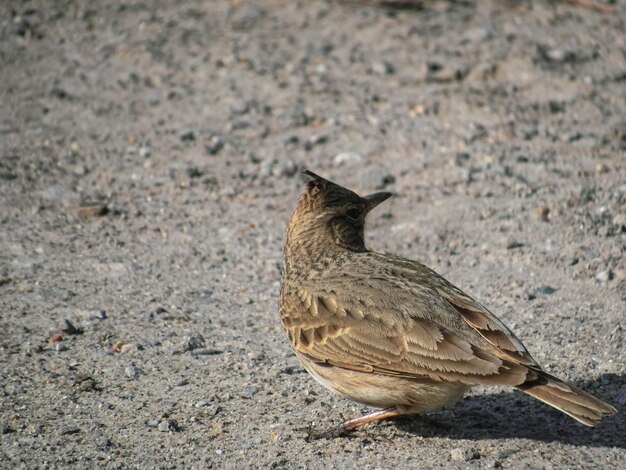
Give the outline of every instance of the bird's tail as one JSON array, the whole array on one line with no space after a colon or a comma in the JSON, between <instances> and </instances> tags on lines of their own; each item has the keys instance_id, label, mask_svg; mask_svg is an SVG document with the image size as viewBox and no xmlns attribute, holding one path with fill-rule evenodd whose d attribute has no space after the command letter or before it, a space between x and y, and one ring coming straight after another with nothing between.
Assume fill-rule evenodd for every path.
<instances>
[{"instance_id":1,"label":"bird's tail","mask_svg":"<svg viewBox=\"0 0 626 470\"><path fill-rule=\"evenodd\" d=\"M542 371L537 371L539 376L537 379L527 382L517 387L529 395L548 404L586 425L592 427L597 425L605 416L609 416L614 414L618 411L613 407L588 393L580 389L566 383Z\"/></svg>"}]
</instances>

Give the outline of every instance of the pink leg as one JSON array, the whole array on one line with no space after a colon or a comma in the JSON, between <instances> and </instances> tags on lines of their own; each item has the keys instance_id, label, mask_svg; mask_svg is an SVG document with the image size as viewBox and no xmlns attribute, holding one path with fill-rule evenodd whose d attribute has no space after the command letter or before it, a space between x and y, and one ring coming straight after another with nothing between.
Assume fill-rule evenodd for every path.
<instances>
[{"instance_id":1,"label":"pink leg","mask_svg":"<svg viewBox=\"0 0 626 470\"><path fill-rule=\"evenodd\" d=\"M361 417L349 420L343 423L343 428L348 431L354 430L366 424L382 420L388 418L400 415L404 413L399 412L395 406L386 408Z\"/></svg>"},{"instance_id":2,"label":"pink leg","mask_svg":"<svg viewBox=\"0 0 626 470\"><path fill-rule=\"evenodd\" d=\"M319 439L323 438L328 439L332 439L344 436L353 431L366 424L405 414L406 413L399 412L395 406L380 410L364 416L346 421L342 425L320 431L308 430L307 440L312 439Z\"/></svg>"}]
</instances>

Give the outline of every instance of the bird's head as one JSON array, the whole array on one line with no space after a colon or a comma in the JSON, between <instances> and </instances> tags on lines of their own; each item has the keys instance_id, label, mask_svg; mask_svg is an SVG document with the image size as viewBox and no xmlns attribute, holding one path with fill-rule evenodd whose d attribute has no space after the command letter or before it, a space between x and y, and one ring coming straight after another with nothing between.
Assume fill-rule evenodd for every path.
<instances>
[{"instance_id":1,"label":"bird's head","mask_svg":"<svg viewBox=\"0 0 626 470\"><path fill-rule=\"evenodd\" d=\"M355 251L365 251L364 236L364 224L366 215L373 209L392 195L388 192L379 192L363 197L348 189L321 177L306 169L303 173L309 178L305 192L301 196L289 222L287 243L294 242L294 234L299 238L315 238L321 243L331 243L340 247Z\"/></svg>"}]
</instances>

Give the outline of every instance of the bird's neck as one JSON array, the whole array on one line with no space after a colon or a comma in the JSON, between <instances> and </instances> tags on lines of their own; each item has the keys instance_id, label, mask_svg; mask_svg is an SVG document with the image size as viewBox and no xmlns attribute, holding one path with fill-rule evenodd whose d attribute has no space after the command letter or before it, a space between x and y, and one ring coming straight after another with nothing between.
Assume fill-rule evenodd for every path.
<instances>
[{"instance_id":1,"label":"bird's neck","mask_svg":"<svg viewBox=\"0 0 626 470\"><path fill-rule=\"evenodd\" d=\"M290 224L286 234L283 253L284 275L288 278L305 278L319 276L329 271L338 269L356 252L365 251L365 246L343 247L336 243L330 227L307 227L306 225Z\"/></svg>"}]
</instances>

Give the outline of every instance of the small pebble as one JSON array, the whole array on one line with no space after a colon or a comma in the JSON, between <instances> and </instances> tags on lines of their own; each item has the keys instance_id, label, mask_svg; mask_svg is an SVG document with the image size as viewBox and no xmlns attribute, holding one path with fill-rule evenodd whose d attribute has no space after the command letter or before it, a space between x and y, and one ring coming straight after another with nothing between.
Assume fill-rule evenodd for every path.
<instances>
[{"instance_id":1,"label":"small pebble","mask_svg":"<svg viewBox=\"0 0 626 470\"><path fill-rule=\"evenodd\" d=\"M192 336L187 337L184 339L182 348L183 352L191 351L205 347L206 341L204 337L200 333Z\"/></svg>"},{"instance_id":2,"label":"small pebble","mask_svg":"<svg viewBox=\"0 0 626 470\"><path fill-rule=\"evenodd\" d=\"M626 214L622 213L623 214L618 214L613 218L612 223L620 229L625 228L626 228Z\"/></svg>"},{"instance_id":3,"label":"small pebble","mask_svg":"<svg viewBox=\"0 0 626 470\"><path fill-rule=\"evenodd\" d=\"M451 456L452 460L459 461L469 461L473 460L480 459L480 454L477 450L472 448L468 449L456 448L451 451Z\"/></svg>"},{"instance_id":4,"label":"small pebble","mask_svg":"<svg viewBox=\"0 0 626 470\"><path fill-rule=\"evenodd\" d=\"M248 30L254 27L256 23L266 16L266 10L253 3L244 3L240 5L234 4L239 5L230 12L230 22L233 29L237 31Z\"/></svg>"},{"instance_id":5,"label":"small pebble","mask_svg":"<svg viewBox=\"0 0 626 470\"><path fill-rule=\"evenodd\" d=\"M104 204L90 204L79 206L76 210L78 216L83 219L86 219L98 217L105 215L109 212L108 207Z\"/></svg>"},{"instance_id":6,"label":"small pebble","mask_svg":"<svg viewBox=\"0 0 626 470\"><path fill-rule=\"evenodd\" d=\"M3 435L7 434L16 433L17 431L13 428L11 427L7 424L6 424L2 426L2 433Z\"/></svg>"},{"instance_id":7,"label":"small pebble","mask_svg":"<svg viewBox=\"0 0 626 470\"><path fill-rule=\"evenodd\" d=\"M294 176L298 171L298 166L296 162L292 158L280 163L280 164L274 171L275 176L288 177Z\"/></svg>"},{"instance_id":8,"label":"small pebble","mask_svg":"<svg viewBox=\"0 0 626 470\"><path fill-rule=\"evenodd\" d=\"M461 64L442 63L436 62L427 63L427 71L426 80L430 82L441 83L448 83L463 80L469 71L469 68Z\"/></svg>"},{"instance_id":9,"label":"small pebble","mask_svg":"<svg viewBox=\"0 0 626 470\"><path fill-rule=\"evenodd\" d=\"M371 64L371 69L375 74L382 75L389 75L394 74L395 70L394 66L390 63L386 61L376 61Z\"/></svg>"},{"instance_id":10,"label":"small pebble","mask_svg":"<svg viewBox=\"0 0 626 470\"><path fill-rule=\"evenodd\" d=\"M212 423L210 432L212 437L216 437L223 433L223 424L221 421L217 421Z\"/></svg>"},{"instance_id":11,"label":"small pebble","mask_svg":"<svg viewBox=\"0 0 626 470\"><path fill-rule=\"evenodd\" d=\"M279 118L283 125L287 128L293 128L305 126L311 121L311 117L307 115L302 106L300 105L294 107L286 109L280 114Z\"/></svg>"},{"instance_id":12,"label":"small pebble","mask_svg":"<svg viewBox=\"0 0 626 470\"><path fill-rule=\"evenodd\" d=\"M610 270L606 270L599 272L595 277L598 282L602 283L606 283L613 279L613 272Z\"/></svg>"},{"instance_id":13,"label":"small pebble","mask_svg":"<svg viewBox=\"0 0 626 470\"><path fill-rule=\"evenodd\" d=\"M287 366L280 370L279 374L282 374L293 375L293 374L305 372L301 367L296 365L291 365L293 366Z\"/></svg>"},{"instance_id":14,"label":"small pebble","mask_svg":"<svg viewBox=\"0 0 626 470\"><path fill-rule=\"evenodd\" d=\"M328 141L328 137L324 135L312 135L304 144L305 151L306 150L311 150L314 146L326 143Z\"/></svg>"},{"instance_id":15,"label":"small pebble","mask_svg":"<svg viewBox=\"0 0 626 470\"><path fill-rule=\"evenodd\" d=\"M479 27L477 28L469 29L464 33L463 38L464 41L473 42L477 43L492 37L494 33L491 27Z\"/></svg>"},{"instance_id":16,"label":"small pebble","mask_svg":"<svg viewBox=\"0 0 626 470\"><path fill-rule=\"evenodd\" d=\"M138 372L137 368L131 365L132 366L127 366L124 371L126 376L131 379L137 378Z\"/></svg>"},{"instance_id":17,"label":"small pebble","mask_svg":"<svg viewBox=\"0 0 626 470\"><path fill-rule=\"evenodd\" d=\"M544 55L549 61L556 62L561 62L565 61L566 57L566 52L562 49L555 48L553 49L546 50Z\"/></svg>"},{"instance_id":18,"label":"small pebble","mask_svg":"<svg viewBox=\"0 0 626 470\"><path fill-rule=\"evenodd\" d=\"M544 222L549 222L550 218L550 208L546 206L540 206L535 209L534 214L537 219Z\"/></svg>"},{"instance_id":19,"label":"small pebble","mask_svg":"<svg viewBox=\"0 0 626 470\"><path fill-rule=\"evenodd\" d=\"M195 166L191 166L186 169L186 173L189 178L199 178L203 176L204 172L197 167Z\"/></svg>"},{"instance_id":20,"label":"small pebble","mask_svg":"<svg viewBox=\"0 0 626 470\"><path fill-rule=\"evenodd\" d=\"M61 321L60 330L70 335L74 335L79 333L79 330L72 324L70 320L66 319L65 319Z\"/></svg>"},{"instance_id":21,"label":"small pebble","mask_svg":"<svg viewBox=\"0 0 626 470\"><path fill-rule=\"evenodd\" d=\"M94 390L96 387L95 380L90 377L79 382L79 386L80 390L86 392Z\"/></svg>"},{"instance_id":22,"label":"small pebble","mask_svg":"<svg viewBox=\"0 0 626 470\"><path fill-rule=\"evenodd\" d=\"M381 183L379 186L381 189L386 187L395 183L396 179L394 175L390 174L387 174L382 177Z\"/></svg>"},{"instance_id":23,"label":"small pebble","mask_svg":"<svg viewBox=\"0 0 626 470\"><path fill-rule=\"evenodd\" d=\"M557 291L557 289L547 285L543 285L534 290L534 294L537 295L550 295Z\"/></svg>"},{"instance_id":24,"label":"small pebble","mask_svg":"<svg viewBox=\"0 0 626 470\"><path fill-rule=\"evenodd\" d=\"M605 163L599 163L596 165L595 172L601 174L608 173L610 170L609 166Z\"/></svg>"},{"instance_id":25,"label":"small pebble","mask_svg":"<svg viewBox=\"0 0 626 470\"><path fill-rule=\"evenodd\" d=\"M456 166L462 167L463 166L469 161L471 157L469 153L465 152L460 152L458 153L457 153L454 159L453 164Z\"/></svg>"},{"instance_id":26,"label":"small pebble","mask_svg":"<svg viewBox=\"0 0 626 470\"><path fill-rule=\"evenodd\" d=\"M224 353L224 351L223 350L213 349L200 349L198 350L194 350L192 353L194 356L217 355Z\"/></svg>"},{"instance_id":27,"label":"small pebble","mask_svg":"<svg viewBox=\"0 0 626 470\"><path fill-rule=\"evenodd\" d=\"M524 246L524 245L525 244L515 240L508 240L506 246L507 249L513 249L520 248Z\"/></svg>"},{"instance_id":28,"label":"small pebble","mask_svg":"<svg viewBox=\"0 0 626 470\"><path fill-rule=\"evenodd\" d=\"M122 344L119 350L122 353L133 353L138 352L139 348L137 344L138 343L130 343L126 344Z\"/></svg>"},{"instance_id":29,"label":"small pebble","mask_svg":"<svg viewBox=\"0 0 626 470\"><path fill-rule=\"evenodd\" d=\"M181 133L179 137L181 141L186 142L190 142L195 140L196 139L196 135L194 131L192 130L186 130Z\"/></svg>"},{"instance_id":30,"label":"small pebble","mask_svg":"<svg viewBox=\"0 0 626 470\"><path fill-rule=\"evenodd\" d=\"M335 165L339 166L346 165L355 165L359 164L363 161L363 157L357 153L349 152L343 152L336 155L333 160Z\"/></svg>"},{"instance_id":31,"label":"small pebble","mask_svg":"<svg viewBox=\"0 0 626 470\"><path fill-rule=\"evenodd\" d=\"M244 100L236 100L231 106L231 113L235 115L243 115L249 112L250 108L250 103Z\"/></svg>"},{"instance_id":32,"label":"small pebble","mask_svg":"<svg viewBox=\"0 0 626 470\"><path fill-rule=\"evenodd\" d=\"M67 427L69 428L65 428L61 431L61 435L70 435L80 433L80 429L79 428Z\"/></svg>"},{"instance_id":33,"label":"small pebble","mask_svg":"<svg viewBox=\"0 0 626 470\"><path fill-rule=\"evenodd\" d=\"M55 344L55 351L59 352L64 351L67 349L65 342L59 342Z\"/></svg>"},{"instance_id":34,"label":"small pebble","mask_svg":"<svg viewBox=\"0 0 626 470\"><path fill-rule=\"evenodd\" d=\"M250 398L255 395L260 391L260 387L256 386L247 386L243 388L241 395L241 397L246 398Z\"/></svg>"},{"instance_id":35,"label":"small pebble","mask_svg":"<svg viewBox=\"0 0 626 470\"><path fill-rule=\"evenodd\" d=\"M218 135L213 135L210 140L208 145L205 146L206 150L209 155L215 155L223 148L224 144L224 142L222 138Z\"/></svg>"},{"instance_id":36,"label":"small pebble","mask_svg":"<svg viewBox=\"0 0 626 470\"><path fill-rule=\"evenodd\" d=\"M179 431L179 427L177 422L173 419L169 418L163 420L159 423L157 427L160 432L175 432Z\"/></svg>"},{"instance_id":37,"label":"small pebble","mask_svg":"<svg viewBox=\"0 0 626 470\"><path fill-rule=\"evenodd\" d=\"M53 344L59 343L63 341L64 341L64 339L63 335L56 333L58 334L53 334L48 340L48 344L52 345Z\"/></svg>"},{"instance_id":38,"label":"small pebble","mask_svg":"<svg viewBox=\"0 0 626 470\"><path fill-rule=\"evenodd\" d=\"M139 147L138 151L138 155L142 158L146 158L150 156L151 154L151 150L150 146L146 143L144 143Z\"/></svg>"}]
</instances>

